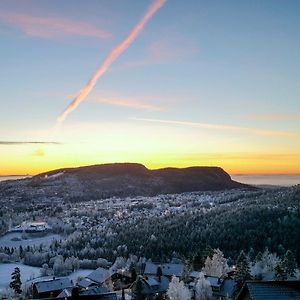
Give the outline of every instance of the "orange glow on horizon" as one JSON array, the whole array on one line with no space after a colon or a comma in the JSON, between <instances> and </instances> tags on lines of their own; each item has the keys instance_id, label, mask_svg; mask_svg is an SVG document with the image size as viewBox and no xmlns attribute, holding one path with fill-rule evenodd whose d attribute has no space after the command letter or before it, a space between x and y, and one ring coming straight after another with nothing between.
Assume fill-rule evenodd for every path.
<instances>
[{"instance_id":1,"label":"orange glow on horizon","mask_svg":"<svg viewBox=\"0 0 300 300\"><path fill-rule=\"evenodd\" d=\"M27 162L15 161L14 163L10 161L4 162L0 160L1 167L0 176L21 175L34 175L52 170L64 168L73 168L98 164L113 163L140 163L151 169L156 169L170 167L184 168L194 166L215 166L220 167L228 173L232 175L245 174L275 175L278 174L300 174L300 165L293 164L293 161L283 163L271 161L265 161L262 165L260 160L249 159L245 160L239 159L233 160L219 159L214 161L209 159L180 159L161 157L157 156L143 159L134 159L130 158L124 159L87 160L81 159L74 160L71 158L62 158L58 160L44 159L43 163L38 160Z\"/></svg>"}]
</instances>

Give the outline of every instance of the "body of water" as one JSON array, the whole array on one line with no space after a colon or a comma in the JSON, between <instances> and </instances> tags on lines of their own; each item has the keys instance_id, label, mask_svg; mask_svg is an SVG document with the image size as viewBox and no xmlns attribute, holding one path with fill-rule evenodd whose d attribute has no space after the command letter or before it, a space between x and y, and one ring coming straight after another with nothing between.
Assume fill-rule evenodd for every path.
<instances>
[{"instance_id":1,"label":"body of water","mask_svg":"<svg viewBox=\"0 0 300 300\"><path fill-rule=\"evenodd\" d=\"M295 185L300 184L300 174L279 174L273 175L267 174L269 175L253 174L240 174L238 175L231 175L231 178L236 181L247 184L254 185L268 185L287 186L291 186Z\"/></svg>"}]
</instances>

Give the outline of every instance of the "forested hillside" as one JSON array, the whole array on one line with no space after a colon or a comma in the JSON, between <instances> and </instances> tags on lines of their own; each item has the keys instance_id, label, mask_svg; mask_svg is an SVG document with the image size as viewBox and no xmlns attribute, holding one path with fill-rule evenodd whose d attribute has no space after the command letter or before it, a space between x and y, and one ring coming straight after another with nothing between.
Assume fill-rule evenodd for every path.
<instances>
[{"instance_id":1,"label":"forested hillside","mask_svg":"<svg viewBox=\"0 0 300 300\"><path fill-rule=\"evenodd\" d=\"M78 259L91 261L101 258L113 261L116 257L134 255L141 257L151 258L156 261L164 261L175 255L193 262L196 257L200 261L207 256L207 249L214 248L220 248L233 263L242 249L253 257L267 248L281 256L289 249L294 252L299 264L300 260L300 211L299 207L300 195L300 186L295 187L269 190L257 189L253 190L245 189L161 195L150 197L116 197L86 201L69 201L57 198L44 198L36 199L25 194L26 200L20 201L19 197L5 196L2 192L0 213L2 217L0 229L3 233L9 228L9 222L13 226L29 220L45 220L52 227L53 233L61 235L63 239L53 242L51 246L34 247L23 247L23 249L8 249L0 248L0 261L6 261L24 259L25 263L36 266L40 266L56 256L61 255L65 258L74 257Z\"/></svg>"}]
</instances>

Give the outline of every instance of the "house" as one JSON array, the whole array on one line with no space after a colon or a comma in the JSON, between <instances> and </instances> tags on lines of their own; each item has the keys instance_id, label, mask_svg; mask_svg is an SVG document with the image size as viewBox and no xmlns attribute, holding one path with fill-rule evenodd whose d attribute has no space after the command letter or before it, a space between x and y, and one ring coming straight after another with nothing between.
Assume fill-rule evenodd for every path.
<instances>
[{"instance_id":1,"label":"house","mask_svg":"<svg viewBox=\"0 0 300 300\"><path fill-rule=\"evenodd\" d=\"M300 281L294 280L296 281L247 281L242 288L236 299L239 300L293 300L300 299Z\"/></svg>"},{"instance_id":2,"label":"house","mask_svg":"<svg viewBox=\"0 0 300 300\"><path fill-rule=\"evenodd\" d=\"M219 289L220 290L215 290L213 288L213 296L216 297L214 298L219 300L228 299L234 299L234 295L236 287L236 283L233 279L227 278L223 280Z\"/></svg>"},{"instance_id":3,"label":"house","mask_svg":"<svg viewBox=\"0 0 300 300\"><path fill-rule=\"evenodd\" d=\"M63 290L56 298L67 298L72 296L72 289L74 288L67 288Z\"/></svg>"},{"instance_id":4,"label":"house","mask_svg":"<svg viewBox=\"0 0 300 300\"><path fill-rule=\"evenodd\" d=\"M18 225L13 228L12 228L7 232L18 232L35 233L46 233L50 231L51 229L51 227L45 222L24 222L20 225Z\"/></svg>"},{"instance_id":5,"label":"house","mask_svg":"<svg viewBox=\"0 0 300 300\"><path fill-rule=\"evenodd\" d=\"M68 300L81 300L79 299L86 300L118 300L117 294L113 292L109 292L106 288L99 287L101 288L94 288L82 291L79 290L81 289L74 287L76 288L70 289L66 289L55 298L51 298L54 300L54 299L59 300L57 299Z\"/></svg>"},{"instance_id":6,"label":"house","mask_svg":"<svg viewBox=\"0 0 300 300\"><path fill-rule=\"evenodd\" d=\"M96 288L88 289L80 292L81 297L82 296L93 295L100 295L109 293L109 290L107 288L103 287L98 287Z\"/></svg>"},{"instance_id":7,"label":"house","mask_svg":"<svg viewBox=\"0 0 300 300\"><path fill-rule=\"evenodd\" d=\"M140 276L132 285L131 287L132 295L132 299L136 299L138 293L140 292L145 298L154 299L162 299L163 297L166 293L168 289L169 285L170 282L168 277L164 276L162 276L159 278L155 276L143 276L145 277ZM138 291L138 285L140 285L140 291Z\"/></svg>"},{"instance_id":8,"label":"house","mask_svg":"<svg viewBox=\"0 0 300 300\"><path fill-rule=\"evenodd\" d=\"M233 299L236 285L236 283L233 279L229 278L220 278L213 276L207 276L205 275L206 280L208 280L211 286L213 294L214 299L220 300L227 299ZM190 277L192 281L189 284L189 288L193 290L194 290L197 280L200 276L200 272L194 271L190 273Z\"/></svg>"},{"instance_id":9,"label":"house","mask_svg":"<svg viewBox=\"0 0 300 300\"><path fill-rule=\"evenodd\" d=\"M98 295L79 295L79 298L77 299L88 300L119 300L117 294L114 292L109 292L111 293L107 293ZM73 300L73 299L74 298L70 299Z\"/></svg>"},{"instance_id":10,"label":"house","mask_svg":"<svg viewBox=\"0 0 300 300\"><path fill-rule=\"evenodd\" d=\"M80 292L79 297L79 299L94 300L118 300L117 294L114 292L109 292L108 289L101 287L100 288L96 288L90 289Z\"/></svg>"},{"instance_id":11,"label":"house","mask_svg":"<svg viewBox=\"0 0 300 300\"><path fill-rule=\"evenodd\" d=\"M118 271L114 273L111 275L111 279L113 283L114 290L119 290L123 288L129 287L133 282L135 280L133 280L131 272L130 272L126 270L118 270Z\"/></svg>"},{"instance_id":12,"label":"house","mask_svg":"<svg viewBox=\"0 0 300 300\"><path fill-rule=\"evenodd\" d=\"M33 298L49 298L58 296L63 290L68 289L73 287L73 285L70 279L66 277L58 278L53 277L55 278L52 279L43 281L34 282L32 285Z\"/></svg>"},{"instance_id":13,"label":"house","mask_svg":"<svg viewBox=\"0 0 300 300\"><path fill-rule=\"evenodd\" d=\"M98 287L102 285L107 282L110 278L111 276L111 272L107 269L100 267L98 268L83 279L78 282L78 286L82 288L85 288Z\"/></svg>"},{"instance_id":14,"label":"house","mask_svg":"<svg viewBox=\"0 0 300 300\"><path fill-rule=\"evenodd\" d=\"M144 273L146 275L155 275L156 277L157 273L158 267L160 267L164 276L170 277L175 276L181 278L183 277L184 273L184 265L182 264L169 263L157 264L150 262L146 262Z\"/></svg>"}]
</instances>

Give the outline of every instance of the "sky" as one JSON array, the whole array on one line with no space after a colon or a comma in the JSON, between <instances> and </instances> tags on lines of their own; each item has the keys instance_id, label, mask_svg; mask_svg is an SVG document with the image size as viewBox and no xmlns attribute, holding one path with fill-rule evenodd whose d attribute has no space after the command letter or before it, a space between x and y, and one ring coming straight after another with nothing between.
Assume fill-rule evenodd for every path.
<instances>
[{"instance_id":1,"label":"sky","mask_svg":"<svg viewBox=\"0 0 300 300\"><path fill-rule=\"evenodd\" d=\"M155 12L132 42L109 66L82 102L59 123L58 118L84 87L111 51L124 40L145 14L153 2L149 0L0 0L0 175L34 174L57 168L115 162L139 162L152 169L170 166L181 167L200 165L221 167L231 174L277 174L300 173L300 20L299 16L300 4L298 0L207 1L201 0L168 0Z\"/></svg>"}]
</instances>

